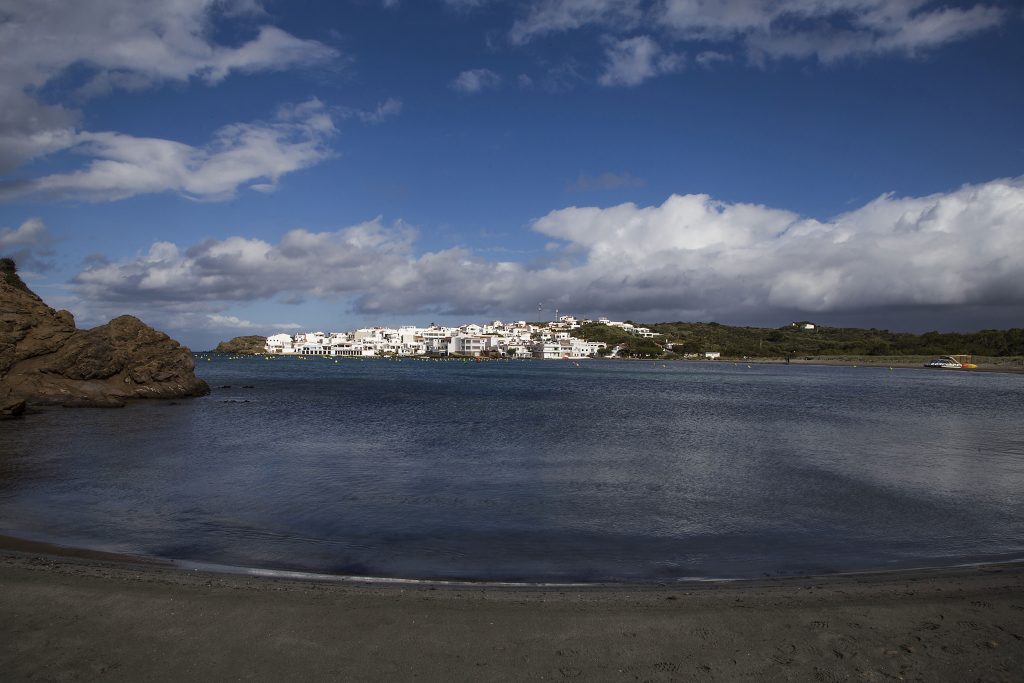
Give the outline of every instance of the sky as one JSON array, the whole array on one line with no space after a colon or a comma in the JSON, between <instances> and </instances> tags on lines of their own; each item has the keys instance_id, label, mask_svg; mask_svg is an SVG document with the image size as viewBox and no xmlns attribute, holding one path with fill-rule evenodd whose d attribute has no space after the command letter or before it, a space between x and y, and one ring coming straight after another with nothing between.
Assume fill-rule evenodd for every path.
<instances>
[{"instance_id":1,"label":"sky","mask_svg":"<svg viewBox=\"0 0 1024 683\"><path fill-rule=\"evenodd\" d=\"M795 320L920 332L1024 327L1024 5L1015 0L95 0L2 0L0 18L0 254L15 257L26 282L52 306L71 310L81 328L131 313L197 350L234 336L389 325L550 319L561 314L654 322L683 320L780 327Z\"/></svg>"}]
</instances>

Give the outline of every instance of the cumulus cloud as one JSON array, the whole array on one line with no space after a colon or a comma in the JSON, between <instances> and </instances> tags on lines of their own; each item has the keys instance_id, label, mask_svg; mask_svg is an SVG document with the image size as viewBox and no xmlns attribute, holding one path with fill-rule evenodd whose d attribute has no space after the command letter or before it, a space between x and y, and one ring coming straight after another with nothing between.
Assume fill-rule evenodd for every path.
<instances>
[{"instance_id":1,"label":"cumulus cloud","mask_svg":"<svg viewBox=\"0 0 1024 683\"><path fill-rule=\"evenodd\" d=\"M91 302L145 302L148 308L177 307L190 302L210 305L303 295L346 301L355 312L376 313L520 314L542 299L565 310L597 311L634 317L682 318L763 316L768 312L840 313L901 307L1024 306L1024 177L966 186L949 193L907 198L884 195L862 207L824 222L762 205L720 202L704 194L674 195L658 206L568 207L534 220L532 230L559 245L542 264L494 260L460 247L416 254L414 230L400 222L388 226L379 219L333 232L290 231L277 244L238 236L183 248L171 243L156 243L146 255L113 263L98 263L81 272L73 282L80 296Z\"/></svg>"},{"instance_id":2,"label":"cumulus cloud","mask_svg":"<svg viewBox=\"0 0 1024 683\"><path fill-rule=\"evenodd\" d=\"M893 53L911 55L963 39L1000 25L1010 13L997 4L981 2L952 7L936 0L720 0L533 0L509 29L509 41L518 45L544 36L590 26L629 32L639 27L659 31L668 39L693 43L733 44L746 51L751 61L759 62L769 58L814 58L825 64L847 58Z\"/></svg>"},{"instance_id":3,"label":"cumulus cloud","mask_svg":"<svg viewBox=\"0 0 1024 683\"><path fill-rule=\"evenodd\" d=\"M682 55L674 53L666 53L651 37L644 35L611 42L605 51L606 61L605 69L598 80L601 85L610 86L635 86L653 77L678 71L683 67L685 60Z\"/></svg>"},{"instance_id":4,"label":"cumulus cloud","mask_svg":"<svg viewBox=\"0 0 1024 683\"><path fill-rule=\"evenodd\" d=\"M273 121L232 124L219 129L207 145L198 147L164 139L136 137L110 132L72 134L67 142L68 149L92 159L83 169L25 180L0 183L0 200L29 196L60 199L71 198L89 201L111 201L142 194L172 191L194 199L211 201L231 198L241 185L262 192L272 191L281 176L314 164L330 155L326 142L336 133L333 121L322 103L315 99L303 103L281 107Z\"/></svg>"},{"instance_id":5,"label":"cumulus cloud","mask_svg":"<svg viewBox=\"0 0 1024 683\"><path fill-rule=\"evenodd\" d=\"M101 301L146 301L154 304L193 301L248 301L298 293L327 298L357 292L374 279L393 284L399 281L411 257L415 231L403 223L388 225L378 219L334 232L315 233L300 229L289 231L276 245L263 240L240 237L209 241L183 249L170 242L155 242L146 254L127 261L91 265L74 279L76 287L87 299Z\"/></svg>"},{"instance_id":6,"label":"cumulus cloud","mask_svg":"<svg viewBox=\"0 0 1024 683\"><path fill-rule=\"evenodd\" d=\"M451 82L450 87L458 92L467 93L477 93L489 88L495 88L500 84L501 78L498 74L488 69L481 68L468 70L462 72Z\"/></svg>"},{"instance_id":7,"label":"cumulus cloud","mask_svg":"<svg viewBox=\"0 0 1024 683\"><path fill-rule=\"evenodd\" d=\"M53 248L54 238L48 231L44 223L39 218L30 218L22 223L18 228L0 228L0 257L13 258L21 269L47 270L50 266L49 258L53 255Z\"/></svg>"},{"instance_id":8,"label":"cumulus cloud","mask_svg":"<svg viewBox=\"0 0 1024 683\"><path fill-rule=\"evenodd\" d=\"M232 47L214 41L213 21L221 17L260 23L268 19L256 0L97 0L87 3L70 0L8 0L0 13L0 162L0 172L7 172L34 158L66 147L74 141L77 112L39 101L35 94L65 75L72 66L87 79L77 90L79 97L91 97L117 89L142 89L161 82L197 80L214 85L233 73L289 69L338 59L338 51L317 41L302 39L266 23L253 27L251 39Z\"/></svg>"}]
</instances>

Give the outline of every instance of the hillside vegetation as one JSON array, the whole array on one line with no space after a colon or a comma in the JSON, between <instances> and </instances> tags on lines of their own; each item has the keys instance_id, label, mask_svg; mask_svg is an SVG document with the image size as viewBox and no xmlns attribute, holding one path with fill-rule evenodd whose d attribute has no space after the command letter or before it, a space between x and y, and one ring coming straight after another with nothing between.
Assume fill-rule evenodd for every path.
<instances>
[{"instance_id":1,"label":"hillside vegetation","mask_svg":"<svg viewBox=\"0 0 1024 683\"><path fill-rule=\"evenodd\" d=\"M656 340L661 344L671 344L674 354L697 353L719 351L724 356L739 357L836 356L891 356L969 354L994 357L1024 355L1024 329L987 330L971 333L947 333L931 332L916 334L875 329L845 328L819 326L812 330L806 330L799 326L787 326L779 328L736 327L712 323L671 322L647 325L651 330L663 334Z\"/></svg>"}]
</instances>

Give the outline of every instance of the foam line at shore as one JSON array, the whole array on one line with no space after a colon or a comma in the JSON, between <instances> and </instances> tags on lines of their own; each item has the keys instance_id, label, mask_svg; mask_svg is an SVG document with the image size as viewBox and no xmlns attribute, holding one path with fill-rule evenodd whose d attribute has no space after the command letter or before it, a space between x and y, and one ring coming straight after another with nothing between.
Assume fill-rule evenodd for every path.
<instances>
[{"instance_id":1,"label":"foam line at shore","mask_svg":"<svg viewBox=\"0 0 1024 683\"><path fill-rule=\"evenodd\" d=\"M948 565L884 568L817 574L749 578L711 577L682 577L650 582L610 581L581 582L577 581L510 581L372 576L322 573L252 567L157 557L139 554L114 552L62 545L0 534L0 549L23 553L36 553L54 556L96 561L146 565L177 569L185 573L210 573L271 579L323 583L372 585L513 588L655 588L694 584L722 584L751 585L784 581L835 579L875 576L898 576L902 574L937 574L990 567L1024 565L1024 557L994 559Z\"/></svg>"}]
</instances>

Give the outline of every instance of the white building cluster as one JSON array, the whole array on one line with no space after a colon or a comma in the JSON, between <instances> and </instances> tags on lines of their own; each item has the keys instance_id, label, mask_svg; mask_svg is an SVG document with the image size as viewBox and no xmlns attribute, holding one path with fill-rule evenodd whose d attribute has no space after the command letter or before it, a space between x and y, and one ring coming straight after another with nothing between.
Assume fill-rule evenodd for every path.
<instances>
[{"instance_id":1,"label":"white building cluster","mask_svg":"<svg viewBox=\"0 0 1024 683\"><path fill-rule=\"evenodd\" d=\"M506 323L496 320L484 325L470 324L454 327L431 325L427 327L404 326L395 328L385 327L362 328L349 332L307 332L294 335L280 334L267 338L266 348L267 354L343 357L409 356L441 355L446 356L494 356L510 358L579 359L597 356L607 345L602 342L590 342L572 335L581 323L594 322L620 327L639 336L655 337L648 329L605 319L577 321L573 316L560 316L557 321L539 325L521 321Z\"/></svg>"}]
</instances>

